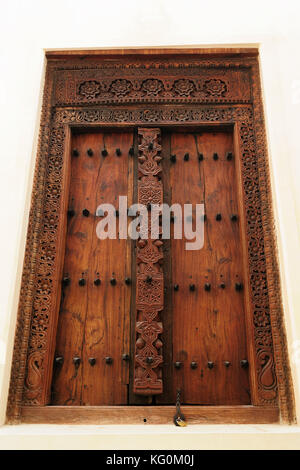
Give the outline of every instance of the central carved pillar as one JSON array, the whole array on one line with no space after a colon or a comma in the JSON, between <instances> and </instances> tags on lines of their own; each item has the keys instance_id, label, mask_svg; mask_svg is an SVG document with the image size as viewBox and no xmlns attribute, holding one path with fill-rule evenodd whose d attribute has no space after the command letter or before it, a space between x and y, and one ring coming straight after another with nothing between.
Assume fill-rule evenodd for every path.
<instances>
[{"instance_id":1,"label":"central carved pillar","mask_svg":"<svg viewBox=\"0 0 300 470\"><path fill-rule=\"evenodd\" d=\"M163 393L162 368L163 359L162 352L162 342L160 338L163 328L160 316L163 308L164 292L164 283L162 265L163 256L162 249L162 241L158 239L151 239L151 215L149 210L148 217L148 239L139 238L137 242L136 257L136 339L134 373L134 393L142 395L154 395ZM160 129L138 128L139 139L138 174L138 203L144 205L150 209L150 204L163 204L163 188L160 175L161 171L160 162L162 158L160 154L161 149L160 140Z\"/></svg>"}]
</instances>

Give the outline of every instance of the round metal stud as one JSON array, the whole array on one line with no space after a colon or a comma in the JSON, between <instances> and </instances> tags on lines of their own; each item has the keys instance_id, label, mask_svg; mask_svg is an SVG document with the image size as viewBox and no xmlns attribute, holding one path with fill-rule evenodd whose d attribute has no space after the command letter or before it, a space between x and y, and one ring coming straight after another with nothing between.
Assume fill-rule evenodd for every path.
<instances>
[{"instance_id":1,"label":"round metal stud","mask_svg":"<svg viewBox=\"0 0 300 470\"><path fill-rule=\"evenodd\" d=\"M94 358L89 358L88 361L91 366L94 366L96 363L96 359Z\"/></svg>"},{"instance_id":2,"label":"round metal stud","mask_svg":"<svg viewBox=\"0 0 300 470\"><path fill-rule=\"evenodd\" d=\"M84 217L88 217L90 213L88 209L84 209L82 210L82 214Z\"/></svg>"},{"instance_id":3,"label":"round metal stud","mask_svg":"<svg viewBox=\"0 0 300 470\"><path fill-rule=\"evenodd\" d=\"M87 151L87 155L90 157L94 156L93 155L93 151L90 147Z\"/></svg>"},{"instance_id":4,"label":"round metal stud","mask_svg":"<svg viewBox=\"0 0 300 470\"><path fill-rule=\"evenodd\" d=\"M97 286L99 286L101 284L101 280L98 278L97 277L94 281L94 285Z\"/></svg>"},{"instance_id":5,"label":"round metal stud","mask_svg":"<svg viewBox=\"0 0 300 470\"><path fill-rule=\"evenodd\" d=\"M84 286L86 284L86 280L84 278L80 278L78 282L78 283L80 286Z\"/></svg>"},{"instance_id":6,"label":"round metal stud","mask_svg":"<svg viewBox=\"0 0 300 470\"><path fill-rule=\"evenodd\" d=\"M207 365L209 369L212 369L214 367L214 363L212 361L208 361Z\"/></svg>"},{"instance_id":7,"label":"round metal stud","mask_svg":"<svg viewBox=\"0 0 300 470\"><path fill-rule=\"evenodd\" d=\"M111 357L105 357L105 360L106 364L112 364L113 360Z\"/></svg>"}]
</instances>

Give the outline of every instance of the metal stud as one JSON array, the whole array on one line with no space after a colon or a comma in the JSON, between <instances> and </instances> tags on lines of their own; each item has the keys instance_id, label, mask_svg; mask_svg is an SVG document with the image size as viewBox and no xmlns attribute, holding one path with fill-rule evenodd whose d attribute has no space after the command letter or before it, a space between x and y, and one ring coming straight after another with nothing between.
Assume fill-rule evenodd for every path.
<instances>
[{"instance_id":1,"label":"metal stud","mask_svg":"<svg viewBox=\"0 0 300 470\"><path fill-rule=\"evenodd\" d=\"M188 161L189 159L189 153L186 153L184 156L184 161Z\"/></svg>"},{"instance_id":2,"label":"metal stud","mask_svg":"<svg viewBox=\"0 0 300 470\"><path fill-rule=\"evenodd\" d=\"M120 148L117 148L116 150L116 154L117 156L121 156L121 152Z\"/></svg>"},{"instance_id":3,"label":"metal stud","mask_svg":"<svg viewBox=\"0 0 300 470\"><path fill-rule=\"evenodd\" d=\"M248 368L249 364L247 359L244 359L240 361L240 364L242 368Z\"/></svg>"},{"instance_id":4,"label":"metal stud","mask_svg":"<svg viewBox=\"0 0 300 470\"><path fill-rule=\"evenodd\" d=\"M64 360L63 356L59 356L55 357L55 364L60 365L62 365L64 361Z\"/></svg>"},{"instance_id":5,"label":"metal stud","mask_svg":"<svg viewBox=\"0 0 300 470\"><path fill-rule=\"evenodd\" d=\"M113 360L111 357L105 357L105 360L106 364L112 364Z\"/></svg>"},{"instance_id":6,"label":"metal stud","mask_svg":"<svg viewBox=\"0 0 300 470\"><path fill-rule=\"evenodd\" d=\"M205 291L210 291L211 289L211 284L209 283L205 283L204 287Z\"/></svg>"},{"instance_id":7,"label":"metal stud","mask_svg":"<svg viewBox=\"0 0 300 470\"><path fill-rule=\"evenodd\" d=\"M151 283L152 281L152 276L148 275L146 279L147 284L148 283Z\"/></svg>"},{"instance_id":8,"label":"metal stud","mask_svg":"<svg viewBox=\"0 0 300 470\"><path fill-rule=\"evenodd\" d=\"M67 276L65 276L62 281L63 286L67 287L70 283L71 279Z\"/></svg>"},{"instance_id":9,"label":"metal stud","mask_svg":"<svg viewBox=\"0 0 300 470\"><path fill-rule=\"evenodd\" d=\"M74 357L73 360L74 365L77 367L80 365L81 361L82 360L78 357Z\"/></svg>"},{"instance_id":10,"label":"metal stud","mask_svg":"<svg viewBox=\"0 0 300 470\"><path fill-rule=\"evenodd\" d=\"M72 153L73 157L78 157L79 155L79 151L77 149L73 149Z\"/></svg>"},{"instance_id":11,"label":"metal stud","mask_svg":"<svg viewBox=\"0 0 300 470\"><path fill-rule=\"evenodd\" d=\"M191 363L191 367L192 369L196 369L198 365L197 362L193 361Z\"/></svg>"},{"instance_id":12,"label":"metal stud","mask_svg":"<svg viewBox=\"0 0 300 470\"><path fill-rule=\"evenodd\" d=\"M222 216L219 212L216 216L216 221L221 221L222 217Z\"/></svg>"},{"instance_id":13,"label":"metal stud","mask_svg":"<svg viewBox=\"0 0 300 470\"><path fill-rule=\"evenodd\" d=\"M76 214L75 213L74 209L68 209L67 213L68 217L72 217Z\"/></svg>"},{"instance_id":14,"label":"metal stud","mask_svg":"<svg viewBox=\"0 0 300 470\"><path fill-rule=\"evenodd\" d=\"M117 282L115 278L111 278L110 281L111 285L114 286L115 286Z\"/></svg>"},{"instance_id":15,"label":"metal stud","mask_svg":"<svg viewBox=\"0 0 300 470\"><path fill-rule=\"evenodd\" d=\"M86 284L86 280L84 278L80 278L78 282L78 283L80 286L84 286Z\"/></svg>"},{"instance_id":16,"label":"metal stud","mask_svg":"<svg viewBox=\"0 0 300 470\"><path fill-rule=\"evenodd\" d=\"M223 281L220 285L220 287L221 289L225 289L225 284Z\"/></svg>"},{"instance_id":17,"label":"metal stud","mask_svg":"<svg viewBox=\"0 0 300 470\"><path fill-rule=\"evenodd\" d=\"M131 278L130 277L126 277L125 279L125 283L126 285L130 285L131 283Z\"/></svg>"},{"instance_id":18,"label":"metal stud","mask_svg":"<svg viewBox=\"0 0 300 470\"><path fill-rule=\"evenodd\" d=\"M104 148L105 149L102 149L101 153L103 157L106 157L108 155L108 151Z\"/></svg>"},{"instance_id":19,"label":"metal stud","mask_svg":"<svg viewBox=\"0 0 300 470\"><path fill-rule=\"evenodd\" d=\"M224 364L226 368L230 368L229 367L231 364L232 363L228 361L224 361Z\"/></svg>"},{"instance_id":20,"label":"metal stud","mask_svg":"<svg viewBox=\"0 0 300 470\"><path fill-rule=\"evenodd\" d=\"M124 361L128 361L127 362L131 359L130 358L129 354L123 354L122 356L122 360Z\"/></svg>"},{"instance_id":21,"label":"metal stud","mask_svg":"<svg viewBox=\"0 0 300 470\"><path fill-rule=\"evenodd\" d=\"M89 148L87 151L88 156L91 157L93 156L93 150Z\"/></svg>"},{"instance_id":22,"label":"metal stud","mask_svg":"<svg viewBox=\"0 0 300 470\"><path fill-rule=\"evenodd\" d=\"M180 369L182 366L182 362L176 361L174 364L174 366L176 369Z\"/></svg>"},{"instance_id":23,"label":"metal stud","mask_svg":"<svg viewBox=\"0 0 300 470\"><path fill-rule=\"evenodd\" d=\"M198 159L199 161L203 161L204 159L204 157L202 153L199 153L198 155Z\"/></svg>"},{"instance_id":24,"label":"metal stud","mask_svg":"<svg viewBox=\"0 0 300 470\"><path fill-rule=\"evenodd\" d=\"M178 291L179 290L179 286L180 285L176 284L174 286L174 291Z\"/></svg>"},{"instance_id":25,"label":"metal stud","mask_svg":"<svg viewBox=\"0 0 300 470\"><path fill-rule=\"evenodd\" d=\"M88 209L83 209L82 211L82 215L86 217L88 217L90 213Z\"/></svg>"},{"instance_id":26,"label":"metal stud","mask_svg":"<svg viewBox=\"0 0 300 470\"><path fill-rule=\"evenodd\" d=\"M231 161L233 159L233 155L232 152L228 152L226 157L228 161Z\"/></svg>"},{"instance_id":27,"label":"metal stud","mask_svg":"<svg viewBox=\"0 0 300 470\"><path fill-rule=\"evenodd\" d=\"M237 221L238 217L236 214L232 214L231 217L231 221L235 221L233 222Z\"/></svg>"},{"instance_id":28,"label":"metal stud","mask_svg":"<svg viewBox=\"0 0 300 470\"><path fill-rule=\"evenodd\" d=\"M207 366L210 370L211 369L214 367L214 362L210 361L208 361Z\"/></svg>"},{"instance_id":29,"label":"metal stud","mask_svg":"<svg viewBox=\"0 0 300 470\"><path fill-rule=\"evenodd\" d=\"M94 358L89 358L88 361L92 367L93 366L96 364L96 359Z\"/></svg>"},{"instance_id":30,"label":"metal stud","mask_svg":"<svg viewBox=\"0 0 300 470\"><path fill-rule=\"evenodd\" d=\"M101 280L98 278L97 277L94 281L94 285L97 286L99 286L101 284Z\"/></svg>"},{"instance_id":31,"label":"metal stud","mask_svg":"<svg viewBox=\"0 0 300 470\"><path fill-rule=\"evenodd\" d=\"M130 147L129 151L129 155L132 156L134 156L134 147L132 147L134 146Z\"/></svg>"},{"instance_id":32,"label":"metal stud","mask_svg":"<svg viewBox=\"0 0 300 470\"><path fill-rule=\"evenodd\" d=\"M243 288L243 284L241 283L236 283L235 286L236 291L241 291Z\"/></svg>"},{"instance_id":33,"label":"metal stud","mask_svg":"<svg viewBox=\"0 0 300 470\"><path fill-rule=\"evenodd\" d=\"M219 157L218 154L219 153L215 153L213 154L213 158L216 162L217 161Z\"/></svg>"},{"instance_id":34,"label":"metal stud","mask_svg":"<svg viewBox=\"0 0 300 470\"><path fill-rule=\"evenodd\" d=\"M176 155L174 154L172 155L171 155L170 159L172 163L175 163L176 161Z\"/></svg>"},{"instance_id":35,"label":"metal stud","mask_svg":"<svg viewBox=\"0 0 300 470\"><path fill-rule=\"evenodd\" d=\"M146 362L149 364L152 364L153 362L153 357L149 356L146 358Z\"/></svg>"},{"instance_id":36,"label":"metal stud","mask_svg":"<svg viewBox=\"0 0 300 470\"><path fill-rule=\"evenodd\" d=\"M190 284L189 287L190 291L195 291L195 284Z\"/></svg>"}]
</instances>

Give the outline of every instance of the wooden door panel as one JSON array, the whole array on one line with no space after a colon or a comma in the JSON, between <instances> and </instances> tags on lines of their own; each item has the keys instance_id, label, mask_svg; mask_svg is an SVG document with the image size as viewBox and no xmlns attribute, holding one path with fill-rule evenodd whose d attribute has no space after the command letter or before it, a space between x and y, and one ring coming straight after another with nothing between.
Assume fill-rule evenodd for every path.
<instances>
[{"instance_id":1,"label":"wooden door panel","mask_svg":"<svg viewBox=\"0 0 300 470\"><path fill-rule=\"evenodd\" d=\"M224 132L206 132L202 133L182 132L174 132L165 137L165 146L169 147L171 155L176 155L176 163L169 163L171 203L190 204L204 203L206 216L204 240L204 247L198 251L187 251L184 247L186 240L171 240L172 305L173 333L173 363L181 361L182 367L173 371L173 397L166 395L158 399L160 403L174 401L176 387L182 389L184 402L191 404L250 404L248 371L240 367L240 360L247 358L245 328L243 291L236 291L235 284L242 282L242 258L239 227L239 221L232 221L230 216L237 213L237 196L235 182L235 167L234 160L227 160L226 154L233 151L232 133ZM197 368L191 369L191 362L197 362ZM179 291L172 289L175 284L179 285ZM195 291L190 290L190 284L195 284ZM205 284L210 284L210 290L205 291ZM183 156L189 153L189 158L186 162ZM199 154L203 154L205 160L199 160ZM213 368L208 368L208 362L213 362ZM217 214L221 214L221 220L216 220ZM225 361L231 362L229 366L225 367Z\"/></svg>"},{"instance_id":2,"label":"wooden door panel","mask_svg":"<svg viewBox=\"0 0 300 470\"><path fill-rule=\"evenodd\" d=\"M129 363L122 360L122 355L129 352L129 334L131 286L125 285L125 278L130 277L131 265L130 244L128 240L100 240L96 234L96 226L100 219L94 215L100 203L111 203L118 209L118 195L128 195L130 203L132 196L132 160L128 153L133 143L133 132L107 132L75 135L72 139L72 148L80 152L78 157L72 157L72 170L70 188L69 208L75 210L75 215L68 219L64 275L71 278L69 285L63 288L63 297L59 319L56 352L56 356L63 356L65 362L60 366L56 366L53 383L52 403L62 405L91 405L126 404L127 400ZM80 364L77 368L72 361L75 356L80 357ZM85 285L80 287L78 283L80 278L85 278ZM100 152L104 147L109 155L104 157ZM87 208L90 216L86 217L81 212ZM88 148L93 150L92 157L87 154ZM118 147L121 151L121 156L115 155ZM110 282L113 277L117 281L114 286ZM100 279L100 286L94 283L95 279ZM88 359L96 359L92 366ZM111 363L105 362L108 357L112 359Z\"/></svg>"}]
</instances>

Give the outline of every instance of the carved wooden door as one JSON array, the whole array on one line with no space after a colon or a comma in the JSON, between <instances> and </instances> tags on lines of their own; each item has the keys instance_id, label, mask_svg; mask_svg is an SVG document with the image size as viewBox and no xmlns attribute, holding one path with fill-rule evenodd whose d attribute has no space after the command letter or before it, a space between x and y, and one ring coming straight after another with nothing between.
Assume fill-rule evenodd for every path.
<instances>
[{"instance_id":1,"label":"carved wooden door","mask_svg":"<svg viewBox=\"0 0 300 470\"><path fill-rule=\"evenodd\" d=\"M245 331L243 263L237 181L231 129L223 130L194 129L168 130L146 128L135 131L111 131L77 134L72 137L72 156L66 244L52 392L52 405L69 405L173 404L177 388L185 404L233 405L250 403L246 336ZM173 227L170 239L165 239L163 234L148 239L141 233L137 242L119 238L120 229L119 196L127 196L129 207L132 201L144 205L148 213L153 204L178 204L182 210L183 228L187 219L183 205L192 204L194 225L196 204L204 204L204 245L192 250L186 250L187 239L174 239ZM116 239L99 240L96 229L100 216L96 208L103 203L115 206ZM176 217L171 214L171 225L175 227ZM148 230L152 226L149 215Z\"/></svg>"}]
</instances>

